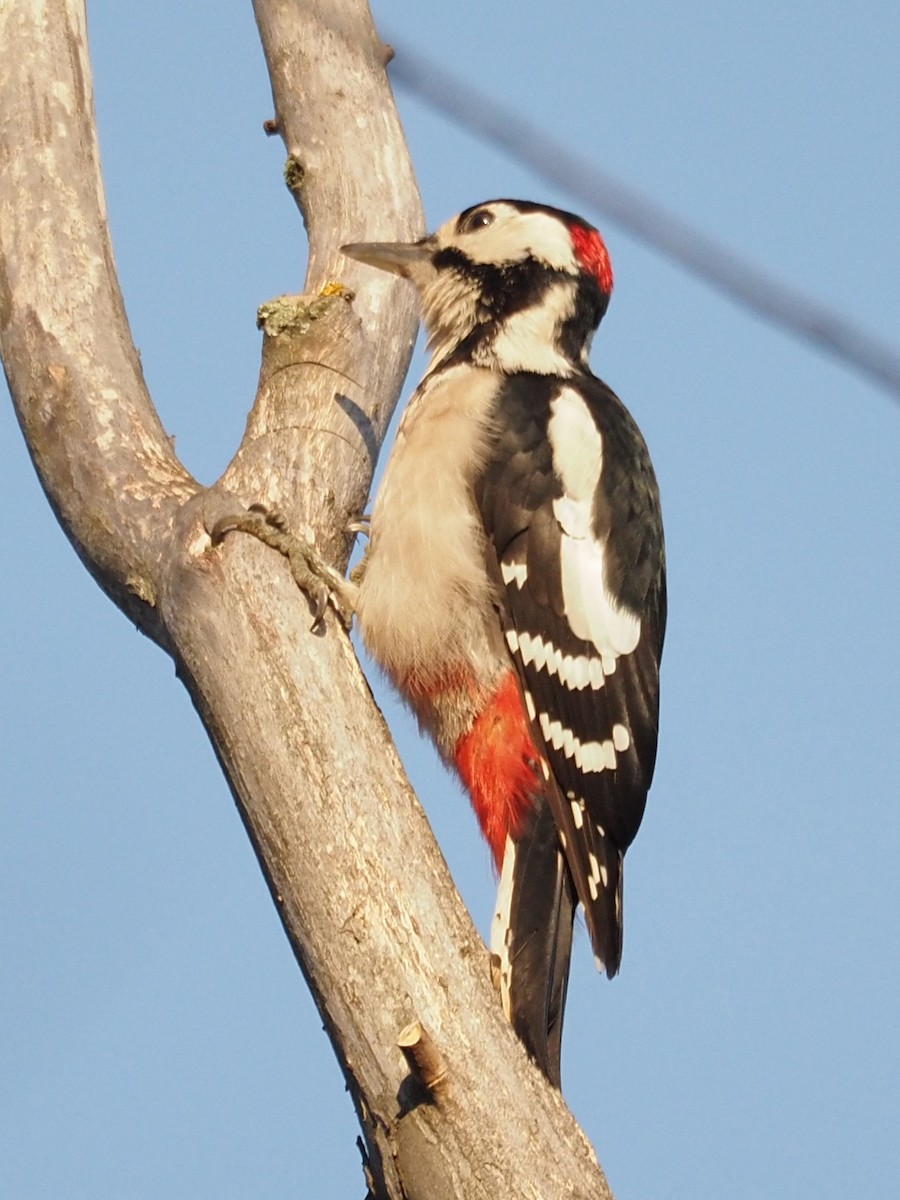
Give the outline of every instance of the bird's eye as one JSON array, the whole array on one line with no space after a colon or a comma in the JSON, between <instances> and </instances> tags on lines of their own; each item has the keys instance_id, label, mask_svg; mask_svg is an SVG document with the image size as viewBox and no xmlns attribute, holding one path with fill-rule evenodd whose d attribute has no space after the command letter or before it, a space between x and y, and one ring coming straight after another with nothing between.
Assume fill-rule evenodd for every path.
<instances>
[{"instance_id":1,"label":"bird's eye","mask_svg":"<svg viewBox=\"0 0 900 1200\"><path fill-rule=\"evenodd\" d=\"M486 227L493 223L494 219L494 214L488 209L483 208L473 210L465 214L459 219L457 229L460 234L473 232L480 228Z\"/></svg>"}]
</instances>

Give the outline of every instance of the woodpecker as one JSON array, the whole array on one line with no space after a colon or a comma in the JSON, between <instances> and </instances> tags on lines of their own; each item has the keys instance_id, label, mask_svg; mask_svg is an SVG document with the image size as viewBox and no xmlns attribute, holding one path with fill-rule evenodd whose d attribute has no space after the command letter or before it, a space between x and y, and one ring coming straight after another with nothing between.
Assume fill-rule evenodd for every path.
<instances>
[{"instance_id":1,"label":"woodpecker","mask_svg":"<svg viewBox=\"0 0 900 1200\"><path fill-rule=\"evenodd\" d=\"M491 963L506 1015L539 1068L559 1088L561 1041L575 911L581 904L597 964L612 979L622 962L622 860L641 823L657 755L660 663L666 618L665 551L658 487L646 444L627 408L587 364L591 341L608 305L614 277L599 231L572 213L525 201L495 200L474 206L415 243L361 243L341 247L347 256L411 280L419 295L432 358L406 409L373 506L366 558L347 581L260 506L219 520L211 531L214 544L232 529L246 530L289 556L297 583L315 596L317 621L330 597L345 620L355 612L365 644L467 790L500 879L491 937Z\"/></svg>"},{"instance_id":2,"label":"woodpecker","mask_svg":"<svg viewBox=\"0 0 900 1200\"><path fill-rule=\"evenodd\" d=\"M417 243L357 243L341 249L355 260L407 278L418 290L432 360L408 404L372 510L369 546L353 602L363 641L468 792L501 881L491 938L492 960L505 1011L535 1062L560 1087L560 1049L575 909L581 903L597 964L612 979L622 960L622 858L640 826L656 760L661 655L666 613L664 540L658 488L644 438L624 405L587 365L591 340L607 308L614 280L607 250L599 232L574 214L534 203L498 199L472 207Z\"/></svg>"}]
</instances>

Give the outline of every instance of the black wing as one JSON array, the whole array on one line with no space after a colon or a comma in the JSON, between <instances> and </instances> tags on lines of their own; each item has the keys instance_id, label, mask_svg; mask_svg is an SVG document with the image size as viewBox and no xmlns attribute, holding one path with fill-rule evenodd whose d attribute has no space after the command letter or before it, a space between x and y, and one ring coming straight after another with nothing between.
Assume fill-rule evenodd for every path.
<instances>
[{"instance_id":1,"label":"black wing","mask_svg":"<svg viewBox=\"0 0 900 1200\"><path fill-rule=\"evenodd\" d=\"M497 436L477 488L477 499L489 541L488 556L500 586L507 643L516 663L537 740L547 756L552 809L597 958L611 977L619 969L622 941L622 857L640 825L655 764L659 705L659 667L665 623L665 573L663 535L657 485L644 440L627 410L606 386L588 373L573 381L522 374L510 378L498 396Z\"/></svg>"}]
</instances>

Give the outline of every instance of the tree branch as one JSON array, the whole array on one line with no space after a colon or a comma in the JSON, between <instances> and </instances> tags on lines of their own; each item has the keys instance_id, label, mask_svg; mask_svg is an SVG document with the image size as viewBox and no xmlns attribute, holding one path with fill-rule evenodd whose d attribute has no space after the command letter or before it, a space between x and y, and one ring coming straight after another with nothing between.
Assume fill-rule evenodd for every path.
<instances>
[{"instance_id":1,"label":"tree branch","mask_svg":"<svg viewBox=\"0 0 900 1200\"><path fill-rule=\"evenodd\" d=\"M341 534L348 518L357 514L367 497L377 454L408 367L417 321L415 297L405 285L343 258L338 247L350 237L364 234L408 240L424 232L421 203L384 67L385 53L364 0L305 0L301 3L255 0L254 7L272 82L276 126L288 150L285 177L303 215L309 238L306 313L324 286L338 279L354 294L352 313L344 312L327 339L309 342L301 335L282 338L263 367L260 390L240 452L223 477L222 485L251 501L263 500L282 510L294 526L317 534L322 551L345 562L348 548ZM298 414L303 423L303 437L298 437ZM347 309L336 297L333 310Z\"/></svg>"},{"instance_id":2,"label":"tree branch","mask_svg":"<svg viewBox=\"0 0 900 1200\"><path fill-rule=\"evenodd\" d=\"M277 126L287 141L290 178L311 232L309 294L267 319L259 393L240 450L217 487L204 493L180 466L150 404L128 331L109 246L95 138L83 6L76 0L7 0L0 12L0 268L0 346L23 427L48 496L78 552L109 594L172 654L219 756L295 953L326 1023L364 1127L373 1191L392 1200L490 1196L607 1197L608 1190L589 1146L562 1101L530 1063L505 1021L489 982L486 953L451 882L342 629L329 617L325 636L311 633L308 604L295 587L286 563L253 539L235 533L213 550L207 530L235 499L273 503L336 560L346 559L345 521L364 501L379 444L407 364L415 326L412 296L402 283L342 262L337 246L352 237L408 238L421 228L420 204L383 68L385 56L363 0L256 0L255 8L273 83ZM417 1020L429 1032L429 1061L441 1061L440 1086L422 1087L397 1044L402 1031ZM343 287L319 290L336 277L356 294L351 303Z\"/></svg>"},{"instance_id":3,"label":"tree branch","mask_svg":"<svg viewBox=\"0 0 900 1200\"><path fill-rule=\"evenodd\" d=\"M150 400L130 333L113 262L95 129L92 82L86 43L84 5L76 0L35 0L0 7L0 233L0 350L20 423L42 483L66 534L96 579L144 630L159 640L163 635L153 612L155 563L160 555L167 522L197 486L176 458Z\"/></svg>"}]
</instances>

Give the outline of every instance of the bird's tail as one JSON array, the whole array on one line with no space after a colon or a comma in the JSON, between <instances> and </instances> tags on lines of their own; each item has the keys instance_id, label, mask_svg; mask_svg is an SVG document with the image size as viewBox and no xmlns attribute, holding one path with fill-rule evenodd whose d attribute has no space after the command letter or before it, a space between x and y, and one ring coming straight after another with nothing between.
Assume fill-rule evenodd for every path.
<instances>
[{"instance_id":1,"label":"bird's tail","mask_svg":"<svg viewBox=\"0 0 900 1200\"><path fill-rule=\"evenodd\" d=\"M562 1031L571 950L573 922L577 899L549 803L538 803L516 839L507 838L491 940L492 959L505 1013L533 1059L554 1086L560 1087L560 1062Z\"/></svg>"}]
</instances>

